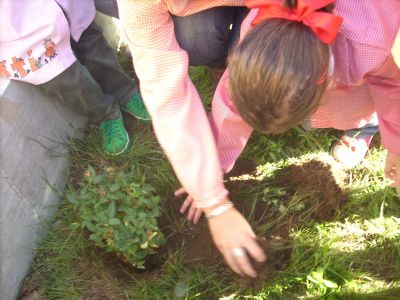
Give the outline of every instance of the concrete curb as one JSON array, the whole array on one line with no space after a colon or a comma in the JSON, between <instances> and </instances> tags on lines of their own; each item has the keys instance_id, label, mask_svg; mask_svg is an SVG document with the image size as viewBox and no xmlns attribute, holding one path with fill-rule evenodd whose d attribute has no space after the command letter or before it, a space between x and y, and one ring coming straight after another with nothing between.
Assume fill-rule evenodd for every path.
<instances>
[{"instance_id":1,"label":"concrete curb","mask_svg":"<svg viewBox=\"0 0 400 300\"><path fill-rule=\"evenodd\" d=\"M57 190L63 190L65 183L65 175L68 168L67 150L63 140L77 135L85 124L86 120L66 108L53 99L44 96L32 85L14 81L10 82L0 79L0 229L0 300L11 300L17 298L21 283L29 270L38 241L43 236L44 222L54 214L59 198Z\"/></svg>"}]
</instances>

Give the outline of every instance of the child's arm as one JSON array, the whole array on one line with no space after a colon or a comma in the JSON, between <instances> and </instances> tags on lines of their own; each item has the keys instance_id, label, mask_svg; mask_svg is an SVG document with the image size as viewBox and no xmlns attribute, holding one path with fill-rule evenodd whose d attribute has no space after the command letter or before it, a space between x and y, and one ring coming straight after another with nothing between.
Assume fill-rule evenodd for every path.
<instances>
[{"instance_id":1,"label":"child's arm","mask_svg":"<svg viewBox=\"0 0 400 300\"><path fill-rule=\"evenodd\" d=\"M400 29L398 33L392 49L392 54L397 65L400 69Z\"/></svg>"},{"instance_id":2,"label":"child's arm","mask_svg":"<svg viewBox=\"0 0 400 300\"><path fill-rule=\"evenodd\" d=\"M235 108L229 96L229 70L226 69L217 87L213 101L211 117L211 125L216 141L222 168L225 172L229 172L237 159L243 150L253 130L242 118ZM240 37L243 38L252 27L251 23L255 17L257 12L256 10L251 10L248 14L246 18L242 23Z\"/></svg>"},{"instance_id":3,"label":"child's arm","mask_svg":"<svg viewBox=\"0 0 400 300\"><path fill-rule=\"evenodd\" d=\"M152 117L155 132L179 179L185 189L194 198L197 207L204 207L205 213L209 214L221 204L227 202L227 191L224 187L222 173L215 143L208 120L198 94L188 75L188 54L180 48L175 38L173 22L165 2L119 0L120 17L125 27L125 32L133 57L135 68L141 84L141 92L147 107ZM255 276L256 274L248 258L247 253L258 261L265 261L265 254L256 242L254 233L245 218L233 207L223 213L209 220L209 228L215 244L231 268L236 272L243 275ZM209 1L200 1L204 3Z\"/></svg>"},{"instance_id":4,"label":"child's arm","mask_svg":"<svg viewBox=\"0 0 400 300\"><path fill-rule=\"evenodd\" d=\"M228 193L223 184L222 173L214 140L207 117L199 96L188 74L188 57L186 52L179 47L175 37L173 22L165 1L135 1L119 0L120 17L124 25L124 31L133 56L134 66L140 81L142 95L153 120L153 125L158 139L173 167L180 181L190 195L195 199L197 206L202 207L214 205L226 197Z\"/></svg>"},{"instance_id":5,"label":"child's arm","mask_svg":"<svg viewBox=\"0 0 400 300\"><path fill-rule=\"evenodd\" d=\"M228 87L228 81L229 71L226 69L218 85L214 96L210 121L216 142L222 167L225 172L229 172L237 159L243 150L253 130L242 118L236 110L229 96Z\"/></svg>"},{"instance_id":6,"label":"child's arm","mask_svg":"<svg viewBox=\"0 0 400 300\"><path fill-rule=\"evenodd\" d=\"M375 106L379 122L379 130L380 130L382 146L388 151L385 168L385 176L390 179L394 180L392 187L400 186L400 71L396 66L391 57L388 59L382 68L378 71L379 75L368 77L368 84Z\"/></svg>"}]
</instances>

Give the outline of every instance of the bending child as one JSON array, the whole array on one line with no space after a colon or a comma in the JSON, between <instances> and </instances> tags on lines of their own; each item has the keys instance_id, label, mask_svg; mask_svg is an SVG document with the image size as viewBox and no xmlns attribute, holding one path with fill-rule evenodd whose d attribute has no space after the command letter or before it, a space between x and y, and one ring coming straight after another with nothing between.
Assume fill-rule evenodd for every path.
<instances>
[{"instance_id":1,"label":"bending child","mask_svg":"<svg viewBox=\"0 0 400 300\"><path fill-rule=\"evenodd\" d=\"M195 87L189 78L188 65L206 65L216 68L224 68L228 51L238 39L241 24L248 11L241 0L182 0L140 1L118 0L119 14L133 58L136 73L140 80L141 93L152 118L153 127L159 141L183 187L176 195L186 191L190 196L181 210L190 205L192 198L196 205L189 208L188 219L196 222L204 209L206 215L214 217L207 219L214 242L231 268L238 273L255 277L256 273L250 263L246 252L259 261L265 260L265 254L257 243L254 233L246 219L229 203L228 192L223 183L223 174L215 142L207 116Z\"/></svg>"},{"instance_id":2,"label":"bending child","mask_svg":"<svg viewBox=\"0 0 400 300\"><path fill-rule=\"evenodd\" d=\"M398 103L400 96L400 71L394 62L391 51L395 38L400 26L400 5L398 1L373 2L365 1L352 2L340 0L336 1L314 1L310 0L288 1L266 1L248 0L245 4L253 8L243 26L245 36L230 58L229 67L229 84L232 101L243 121L254 129L267 133L280 133L307 120L312 128L334 128L346 131L339 141L332 149L332 155L350 168L361 162L365 156L372 138L378 130L378 121L383 145L388 151L385 169L386 176L394 180L393 186L400 185L400 155L400 107ZM336 6L331 14L333 2ZM220 115L214 114L216 119L220 119Z\"/></svg>"},{"instance_id":3,"label":"bending child","mask_svg":"<svg viewBox=\"0 0 400 300\"><path fill-rule=\"evenodd\" d=\"M229 266L240 275L257 276L249 261L249 256L263 262L265 255L255 240L255 236L247 221L232 205L223 183L222 174L230 170L243 149L254 128L267 133L278 133L300 124L310 118L311 127L332 127L345 130L366 127L359 133L349 132L339 146L346 145L348 139L361 139L360 144L367 145L375 130L378 116L384 146L389 149L386 175L398 178L396 167L400 168L399 141L400 106L396 104L399 98L399 70L394 67L390 52L395 35L399 29L400 5L397 0L379 1L356 1L337 0L334 15L329 12L332 1L301 0L297 1L270 0L245 2L252 9L243 22L241 30L242 41L229 60L229 66L218 85L213 101L211 118L209 123L198 94L188 75L188 65L222 66L228 50L235 43L235 36L247 11L233 6L240 6L245 3L239 0L189 1L180 0L140 1L119 0L119 12L133 57L136 71L141 81L141 91L152 118L155 132L183 187L176 194L186 191L189 195L180 210L189 210L187 219L197 221L204 210L213 239ZM363 157L367 148L350 146L350 151L357 150L357 157ZM344 151L334 150L337 154Z\"/></svg>"}]
</instances>

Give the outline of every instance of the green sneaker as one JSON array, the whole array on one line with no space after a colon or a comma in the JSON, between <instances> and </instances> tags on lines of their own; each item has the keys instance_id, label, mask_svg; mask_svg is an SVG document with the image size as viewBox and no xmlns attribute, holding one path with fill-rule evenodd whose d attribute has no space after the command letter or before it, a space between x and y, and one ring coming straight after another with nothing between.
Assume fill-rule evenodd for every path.
<instances>
[{"instance_id":1,"label":"green sneaker","mask_svg":"<svg viewBox=\"0 0 400 300\"><path fill-rule=\"evenodd\" d=\"M140 93L137 93L127 101L121 108L124 111L128 113L141 120L148 121L152 120L144 104L141 96Z\"/></svg>"},{"instance_id":2,"label":"green sneaker","mask_svg":"<svg viewBox=\"0 0 400 300\"><path fill-rule=\"evenodd\" d=\"M102 134L102 146L105 153L112 156L120 155L128 151L131 147L131 141L123 123L122 117L121 116L116 119L111 119L103 121L100 125L101 130Z\"/></svg>"}]
</instances>

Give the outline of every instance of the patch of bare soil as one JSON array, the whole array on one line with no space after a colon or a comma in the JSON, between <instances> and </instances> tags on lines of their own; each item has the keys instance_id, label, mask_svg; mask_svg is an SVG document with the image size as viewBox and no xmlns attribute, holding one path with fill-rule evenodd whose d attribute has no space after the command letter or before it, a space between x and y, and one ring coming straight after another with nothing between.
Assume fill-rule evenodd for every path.
<instances>
[{"instance_id":1,"label":"patch of bare soil","mask_svg":"<svg viewBox=\"0 0 400 300\"><path fill-rule=\"evenodd\" d=\"M295 193L300 193L302 192L311 194L315 201L311 204L315 207L312 219L319 221L325 221L330 220L334 217L335 213L346 200L348 196L348 192L344 188L344 183L347 177L347 175L344 170L337 170L337 172L333 172L331 166L325 162L317 160L312 160L300 165L291 165L287 170L287 183L288 189Z\"/></svg>"},{"instance_id":2,"label":"patch of bare soil","mask_svg":"<svg viewBox=\"0 0 400 300\"><path fill-rule=\"evenodd\" d=\"M27 291L23 291L19 299L22 300L45 300L47 299L43 296L42 295L39 289L33 289L35 290Z\"/></svg>"},{"instance_id":3,"label":"patch of bare soil","mask_svg":"<svg viewBox=\"0 0 400 300\"><path fill-rule=\"evenodd\" d=\"M346 189L347 173L331 156L323 154L317 155L313 154L299 159L293 159L287 167L277 171L274 178L260 181L257 181L258 175L256 170L246 175L238 175L242 179L248 177L248 180L243 184L238 186L236 181L228 183L236 206L245 216L250 214L251 207L240 199L236 200L234 196L237 189L241 189L245 187L261 185L263 186L277 188L285 192L279 196L278 204L288 210L283 214L277 210L272 208L267 200L272 197L267 193L262 200L255 203L253 212L255 220L260 220L260 223L267 223L277 219L281 220L268 231L268 235L281 237L288 240L291 229L296 229L299 224L306 224L315 221L319 222L326 221L331 221L335 216L339 209L346 201L348 197L348 190ZM293 209L294 203L301 204L301 208L297 209ZM274 194L272 198L278 198Z\"/></svg>"},{"instance_id":4,"label":"patch of bare soil","mask_svg":"<svg viewBox=\"0 0 400 300\"><path fill-rule=\"evenodd\" d=\"M288 266L292 251L292 242L289 237L289 232L306 218L310 221L320 221L331 220L334 216L336 211L346 200L347 194L343 187L347 175L343 170L334 168L334 162L325 160L318 160L318 156L300 161L294 161L286 168L279 171L275 178L271 180L270 185L286 189L286 194L281 198L282 203L288 203L293 196L306 192L310 196L306 198L304 210L308 212L296 211L288 215L278 224L269 230L266 236L260 238L259 243L268 255L267 263L254 265L259 274L258 280L238 279L238 284L244 284L257 287L264 281L272 278ZM179 255L187 264L213 267L225 265L222 257L214 245L204 217L196 226L186 222L177 230L177 224L171 224L171 220L180 223L184 217L179 213L179 209L184 199L171 198L165 201L164 213L159 220L160 227L167 238L167 243L159 249L158 255L149 260L146 270L137 275L145 277L159 275L160 268L169 256ZM254 219L258 220L262 223L278 219L277 212L272 210L265 201L258 201L253 209L249 202L241 201L244 199L236 199L235 194L238 189L261 184L256 178L256 164L247 160L240 160L226 178L236 208L246 216L253 210ZM239 177L245 181L243 185L238 185L236 181L229 182L229 178L237 178ZM126 270L131 272L135 270L125 265ZM116 265L115 261L111 265Z\"/></svg>"},{"instance_id":5,"label":"patch of bare soil","mask_svg":"<svg viewBox=\"0 0 400 300\"><path fill-rule=\"evenodd\" d=\"M45 300L45 299L38 290L34 290L22 296L21 297L20 299L23 300Z\"/></svg>"},{"instance_id":6,"label":"patch of bare soil","mask_svg":"<svg viewBox=\"0 0 400 300\"><path fill-rule=\"evenodd\" d=\"M286 168L279 171L273 180L271 179L270 185L285 189L286 193L281 200L283 204L288 204L292 198L297 195L307 193L308 196L301 211L294 211L283 218L281 222L268 231L267 236L261 238L259 242L266 252L269 258L266 264L255 265L261 275L258 281L272 278L288 265L292 249L289 233L291 229L306 221L325 221L333 219L338 208L347 200L347 193L343 187L347 176L344 170L336 167L335 163L326 157L311 157L298 161L294 161ZM204 266L214 266L224 264L221 256L215 247L204 219L197 226L190 226L179 232L175 232L168 228L169 218L161 217L160 223L168 239L167 244L160 249L160 254L165 257L170 253L180 253L187 263L194 264L200 264ZM245 180L244 185L239 185L234 181L228 184L236 207L247 217L252 209L255 219L265 223L278 218L276 210L271 210L266 201L258 201L253 209L249 204L234 198L235 189L240 189L261 183L256 180L256 165L250 161L240 161L227 177L239 177ZM168 204L169 213L179 218L178 210L182 201L171 199Z\"/></svg>"},{"instance_id":7,"label":"patch of bare soil","mask_svg":"<svg viewBox=\"0 0 400 300\"><path fill-rule=\"evenodd\" d=\"M39 274L35 273L26 278L22 287L21 286L20 295L20 300L43 300L47 299L42 296L42 292L40 291L40 287L43 285L45 278Z\"/></svg>"},{"instance_id":8,"label":"patch of bare soil","mask_svg":"<svg viewBox=\"0 0 400 300\"><path fill-rule=\"evenodd\" d=\"M131 281L128 277L122 278L123 274L119 275L120 271L118 265L96 265L91 262L89 258L79 260L77 269L81 270L79 278L83 279L84 277L86 283L83 298L89 300L98 300L102 299L117 300L124 298L122 286L127 280ZM121 280L123 278L126 280Z\"/></svg>"},{"instance_id":9,"label":"patch of bare soil","mask_svg":"<svg viewBox=\"0 0 400 300\"><path fill-rule=\"evenodd\" d=\"M221 255L214 245L204 217L199 224L190 226L187 230L180 232L172 232L167 229L165 233L170 235L168 239L167 244L159 249L160 257L167 257L172 254L179 253L186 263L192 265L199 265L207 267L216 267L226 265ZM267 263L253 263L259 275L257 279L240 278L233 284L244 285L249 285L255 287L261 286L261 283L276 276L277 272L281 271L287 266L290 259L292 248L292 244L290 240L272 237L258 239L258 242L267 254L268 258ZM176 206L177 212L179 205Z\"/></svg>"}]
</instances>

